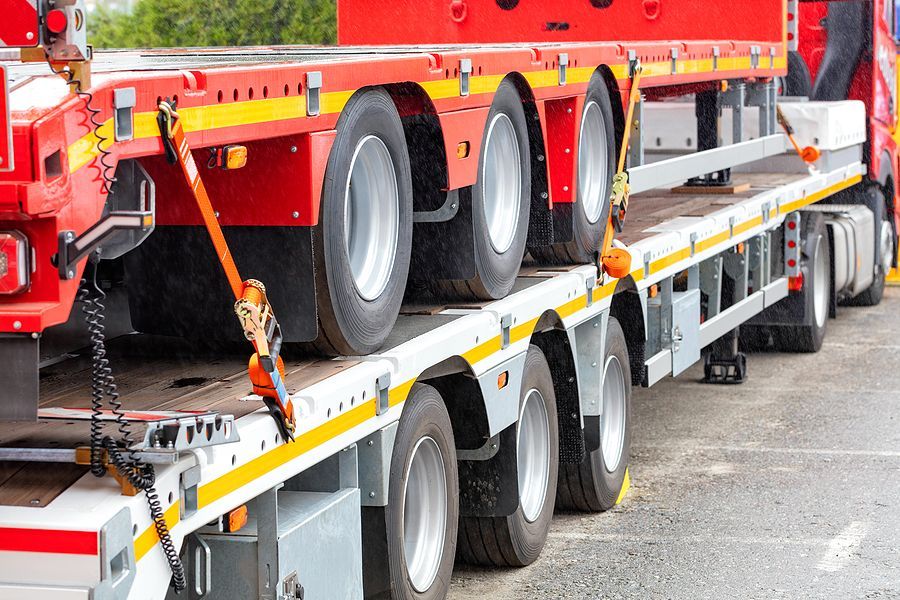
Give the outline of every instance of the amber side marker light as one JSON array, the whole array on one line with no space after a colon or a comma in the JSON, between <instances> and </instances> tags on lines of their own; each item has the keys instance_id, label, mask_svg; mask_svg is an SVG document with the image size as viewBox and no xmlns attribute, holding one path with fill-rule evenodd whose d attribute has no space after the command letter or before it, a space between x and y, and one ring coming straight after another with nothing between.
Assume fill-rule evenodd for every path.
<instances>
[{"instance_id":1,"label":"amber side marker light","mask_svg":"<svg viewBox=\"0 0 900 600\"><path fill-rule=\"evenodd\" d=\"M248 510L246 505L242 505L226 514L223 519L223 528L225 532L230 533L238 531L246 525L248 521Z\"/></svg>"},{"instance_id":2,"label":"amber side marker light","mask_svg":"<svg viewBox=\"0 0 900 600\"><path fill-rule=\"evenodd\" d=\"M29 266L30 250L27 238L19 231L0 231L0 294L16 294L25 291L28 287L30 280L30 270Z\"/></svg>"},{"instance_id":3,"label":"amber side marker light","mask_svg":"<svg viewBox=\"0 0 900 600\"><path fill-rule=\"evenodd\" d=\"M498 379L497 384L498 390L504 388L508 385L509 375L509 371L504 371L498 375Z\"/></svg>"},{"instance_id":4,"label":"amber side marker light","mask_svg":"<svg viewBox=\"0 0 900 600\"><path fill-rule=\"evenodd\" d=\"M468 157L470 152L470 142L466 141L459 143L457 147L457 159L463 159Z\"/></svg>"},{"instance_id":5,"label":"amber side marker light","mask_svg":"<svg viewBox=\"0 0 900 600\"><path fill-rule=\"evenodd\" d=\"M246 146L236 145L231 145L229 146L225 146L222 150L222 166L226 169L238 169L243 167L247 164L248 152Z\"/></svg>"}]
</instances>

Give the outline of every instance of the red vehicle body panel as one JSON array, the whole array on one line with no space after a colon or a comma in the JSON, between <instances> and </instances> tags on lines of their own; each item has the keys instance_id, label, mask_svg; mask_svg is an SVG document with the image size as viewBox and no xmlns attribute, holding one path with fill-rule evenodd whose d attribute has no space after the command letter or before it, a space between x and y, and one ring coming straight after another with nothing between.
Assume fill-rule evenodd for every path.
<instances>
[{"instance_id":1,"label":"red vehicle body panel","mask_svg":"<svg viewBox=\"0 0 900 600\"><path fill-rule=\"evenodd\" d=\"M729 40L757 40L768 43L781 43L785 32L783 17L784 0L699 1L695 0L575 0L564 2L550 2L538 0L338 0L338 40L340 44L427 44L450 43L564 42L608 40L681 41L714 39Z\"/></svg>"},{"instance_id":2,"label":"red vehicle body panel","mask_svg":"<svg viewBox=\"0 0 900 600\"><path fill-rule=\"evenodd\" d=\"M386 48L276 48L198 49L96 54L92 105L110 135L114 89L133 87L136 95L134 140L110 143L108 162L138 158L157 184L157 225L195 225L201 223L187 186L165 160L155 120L159 98L175 97L199 165L207 164L207 147L238 143L249 147L248 166L238 170L207 169L203 177L223 226L311 226L317 224L323 177L341 108L357 89L382 85L394 90L401 115L419 112L436 115L442 131L444 190L474 185L485 117L499 81L511 74L520 79L525 97L541 120L549 206L576 200L577 126L589 80L599 67L619 85L621 98L627 97L631 53L645 65L641 86L654 95L670 95L732 79L768 79L786 72L785 14L782 0L753 2L754 26L731 17L734 27L702 26L694 20L673 18L682 9L695 16L702 5L709 14L724 15L719 0L686 3L662 2L655 26L644 29L638 21L619 29L601 29L592 42ZM12 115L16 170L0 174L0 229L22 230L34 249L36 266L28 292L0 298L0 332L38 332L68 319L84 264L79 265L75 279L63 280L51 264L60 231L82 233L100 218L106 199L98 153L83 99L66 92L63 80L43 74L43 84L55 80L59 102L36 102L34 107L15 109ZM322 112L314 117L305 113L307 73L322 73ZM471 94L459 94L461 60L472 60ZM568 55L567 83L560 85L558 60ZM27 93L29 83L19 83L11 98ZM470 153L458 158L457 146L468 142ZM259 61L246 59L258 53Z\"/></svg>"}]
</instances>

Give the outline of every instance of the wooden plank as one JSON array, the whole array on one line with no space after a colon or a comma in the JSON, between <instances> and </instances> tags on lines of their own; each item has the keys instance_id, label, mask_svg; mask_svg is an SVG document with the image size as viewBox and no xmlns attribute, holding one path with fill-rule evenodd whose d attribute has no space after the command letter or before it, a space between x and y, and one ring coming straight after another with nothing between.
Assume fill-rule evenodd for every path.
<instances>
[{"instance_id":1,"label":"wooden plank","mask_svg":"<svg viewBox=\"0 0 900 600\"><path fill-rule=\"evenodd\" d=\"M65 463L30 463L19 470L0 487L0 505L11 506L43 507L47 505L76 481L88 472L88 468L84 466Z\"/></svg>"},{"instance_id":2,"label":"wooden plank","mask_svg":"<svg viewBox=\"0 0 900 600\"><path fill-rule=\"evenodd\" d=\"M684 185L673 188L669 191L674 194L688 194L695 195L699 194L718 195L729 195L740 194L749 191L751 187L750 182L743 182L722 186L692 186Z\"/></svg>"}]
</instances>

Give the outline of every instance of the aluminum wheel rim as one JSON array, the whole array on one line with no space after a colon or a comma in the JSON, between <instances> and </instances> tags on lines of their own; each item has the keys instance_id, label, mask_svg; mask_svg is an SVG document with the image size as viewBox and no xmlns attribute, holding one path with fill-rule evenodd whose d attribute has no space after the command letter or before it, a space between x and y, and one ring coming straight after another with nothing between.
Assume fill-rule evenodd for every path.
<instances>
[{"instance_id":1,"label":"aluminum wheel rim","mask_svg":"<svg viewBox=\"0 0 900 600\"><path fill-rule=\"evenodd\" d=\"M520 412L517 436L517 468L520 504L525 519L529 522L533 522L540 516L546 499L550 468L549 420L542 394L533 388L527 393Z\"/></svg>"},{"instance_id":2,"label":"aluminum wheel rim","mask_svg":"<svg viewBox=\"0 0 900 600\"><path fill-rule=\"evenodd\" d=\"M381 139L370 134L359 141L352 157L344 202L344 241L353 280L359 294L368 302L378 298L387 286L393 269L399 237L399 195L396 174L389 150Z\"/></svg>"},{"instance_id":3,"label":"aluminum wheel rim","mask_svg":"<svg viewBox=\"0 0 900 600\"><path fill-rule=\"evenodd\" d=\"M407 479L404 490L403 530L404 552L409 580L415 590L422 593L430 588L438 572L443 550L447 516L446 476L441 451L433 438L426 436L417 441L410 458Z\"/></svg>"},{"instance_id":4,"label":"aluminum wheel rim","mask_svg":"<svg viewBox=\"0 0 900 600\"><path fill-rule=\"evenodd\" d=\"M606 470L610 473L616 472L621 460L624 443L626 419L626 406L624 374L621 363L617 357L613 355L608 358L604 369L602 410L601 419L601 449Z\"/></svg>"},{"instance_id":5,"label":"aluminum wheel rim","mask_svg":"<svg viewBox=\"0 0 900 600\"><path fill-rule=\"evenodd\" d=\"M518 140L512 121L505 113L497 113L490 123L485 143L482 181L483 207L491 245L498 254L502 254L509 250L514 240L521 208L521 167Z\"/></svg>"},{"instance_id":6,"label":"aluminum wheel rim","mask_svg":"<svg viewBox=\"0 0 900 600\"><path fill-rule=\"evenodd\" d=\"M828 260L821 248L821 236L816 240L816 255L814 267L814 313L817 325L820 328L824 326L828 315L829 303L828 284L830 277Z\"/></svg>"},{"instance_id":7,"label":"aluminum wheel rim","mask_svg":"<svg viewBox=\"0 0 900 600\"><path fill-rule=\"evenodd\" d=\"M882 221L882 224L880 238L880 250L882 274L883 275L889 272L891 268L893 259L892 253L893 251L893 233L891 225L888 221Z\"/></svg>"},{"instance_id":8,"label":"aluminum wheel rim","mask_svg":"<svg viewBox=\"0 0 900 600\"><path fill-rule=\"evenodd\" d=\"M604 197L608 175L607 135L605 123L599 106L596 102L592 101L585 106L582 120L579 144L578 171L578 194L585 216L589 223L594 224L599 220L605 204L609 200Z\"/></svg>"}]
</instances>

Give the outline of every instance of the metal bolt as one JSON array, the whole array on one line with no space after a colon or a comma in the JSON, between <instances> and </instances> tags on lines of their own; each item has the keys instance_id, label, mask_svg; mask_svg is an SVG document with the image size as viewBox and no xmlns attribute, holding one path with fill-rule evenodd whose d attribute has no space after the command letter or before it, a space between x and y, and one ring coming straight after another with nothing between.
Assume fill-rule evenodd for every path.
<instances>
[{"instance_id":1,"label":"metal bolt","mask_svg":"<svg viewBox=\"0 0 900 600\"><path fill-rule=\"evenodd\" d=\"M492 451L493 450L497 449L497 445L496 443L492 443L490 447L491 447Z\"/></svg>"},{"instance_id":2,"label":"metal bolt","mask_svg":"<svg viewBox=\"0 0 900 600\"><path fill-rule=\"evenodd\" d=\"M374 442L373 440L369 440L367 443L368 446L370 447L374 446Z\"/></svg>"},{"instance_id":3,"label":"metal bolt","mask_svg":"<svg viewBox=\"0 0 900 600\"><path fill-rule=\"evenodd\" d=\"M35 498L30 500L30 504L35 506L40 505L41 502L40 499Z\"/></svg>"},{"instance_id":4,"label":"metal bolt","mask_svg":"<svg viewBox=\"0 0 900 600\"><path fill-rule=\"evenodd\" d=\"M292 153L296 153L298 149L297 150L297 146L291 146L290 151Z\"/></svg>"},{"instance_id":5,"label":"metal bolt","mask_svg":"<svg viewBox=\"0 0 900 600\"><path fill-rule=\"evenodd\" d=\"M564 152L567 154L569 154L571 151L571 149L569 148L565 148Z\"/></svg>"},{"instance_id":6,"label":"metal bolt","mask_svg":"<svg viewBox=\"0 0 900 600\"><path fill-rule=\"evenodd\" d=\"M67 241L72 241L74 238L74 233L70 232L67 232L65 237Z\"/></svg>"},{"instance_id":7,"label":"metal bolt","mask_svg":"<svg viewBox=\"0 0 900 600\"><path fill-rule=\"evenodd\" d=\"M451 203L451 209L456 209L457 205L456 203Z\"/></svg>"},{"instance_id":8,"label":"metal bolt","mask_svg":"<svg viewBox=\"0 0 900 600\"><path fill-rule=\"evenodd\" d=\"M374 491L370 491L372 492L369 492L369 498L375 498L376 495Z\"/></svg>"},{"instance_id":9,"label":"metal bolt","mask_svg":"<svg viewBox=\"0 0 900 600\"><path fill-rule=\"evenodd\" d=\"M547 192L542 192L541 194L541 198L543 199L547 199L548 197L548 196Z\"/></svg>"},{"instance_id":10,"label":"metal bolt","mask_svg":"<svg viewBox=\"0 0 900 600\"><path fill-rule=\"evenodd\" d=\"M592 362L591 365L592 367L596 368L597 366L597 362Z\"/></svg>"},{"instance_id":11,"label":"metal bolt","mask_svg":"<svg viewBox=\"0 0 900 600\"><path fill-rule=\"evenodd\" d=\"M541 154L537 156L538 161L539 161L543 162L545 158L544 155Z\"/></svg>"},{"instance_id":12,"label":"metal bolt","mask_svg":"<svg viewBox=\"0 0 900 600\"><path fill-rule=\"evenodd\" d=\"M220 214L219 211L215 211L214 214L216 218L219 218Z\"/></svg>"},{"instance_id":13,"label":"metal bolt","mask_svg":"<svg viewBox=\"0 0 900 600\"><path fill-rule=\"evenodd\" d=\"M75 277L75 273L74 269L69 269L67 272L67 276L70 280L71 279Z\"/></svg>"},{"instance_id":14,"label":"metal bolt","mask_svg":"<svg viewBox=\"0 0 900 600\"><path fill-rule=\"evenodd\" d=\"M32 339L37 339L41 336L36 332L33 332L31 335Z\"/></svg>"},{"instance_id":15,"label":"metal bolt","mask_svg":"<svg viewBox=\"0 0 900 600\"><path fill-rule=\"evenodd\" d=\"M596 321L593 325L594 328L598 328L599 327L599 323L596 323Z\"/></svg>"},{"instance_id":16,"label":"metal bolt","mask_svg":"<svg viewBox=\"0 0 900 600\"><path fill-rule=\"evenodd\" d=\"M34 33L32 32L27 32L26 35L26 39L30 41L34 39Z\"/></svg>"},{"instance_id":17,"label":"metal bolt","mask_svg":"<svg viewBox=\"0 0 900 600\"><path fill-rule=\"evenodd\" d=\"M573 113L571 108L567 108L566 112L569 114Z\"/></svg>"},{"instance_id":18,"label":"metal bolt","mask_svg":"<svg viewBox=\"0 0 900 600\"><path fill-rule=\"evenodd\" d=\"M574 378L572 377L570 377L566 380L570 383L574 382Z\"/></svg>"},{"instance_id":19,"label":"metal bolt","mask_svg":"<svg viewBox=\"0 0 900 600\"><path fill-rule=\"evenodd\" d=\"M298 211L293 211L292 213L292 217L295 219L299 218L300 214Z\"/></svg>"},{"instance_id":20,"label":"metal bolt","mask_svg":"<svg viewBox=\"0 0 900 600\"><path fill-rule=\"evenodd\" d=\"M563 186L563 191L569 191L569 187L567 186Z\"/></svg>"},{"instance_id":21,"label":"metal bolt","mask_svg":"<svg viewBox=\"0 0 900 600\"><path fill-rule=\"evenodd\" d=\"M13 322L13 329L18 330L20 330L22 327L22 323L18 320Z\"/></svg>"}]
</instances>

